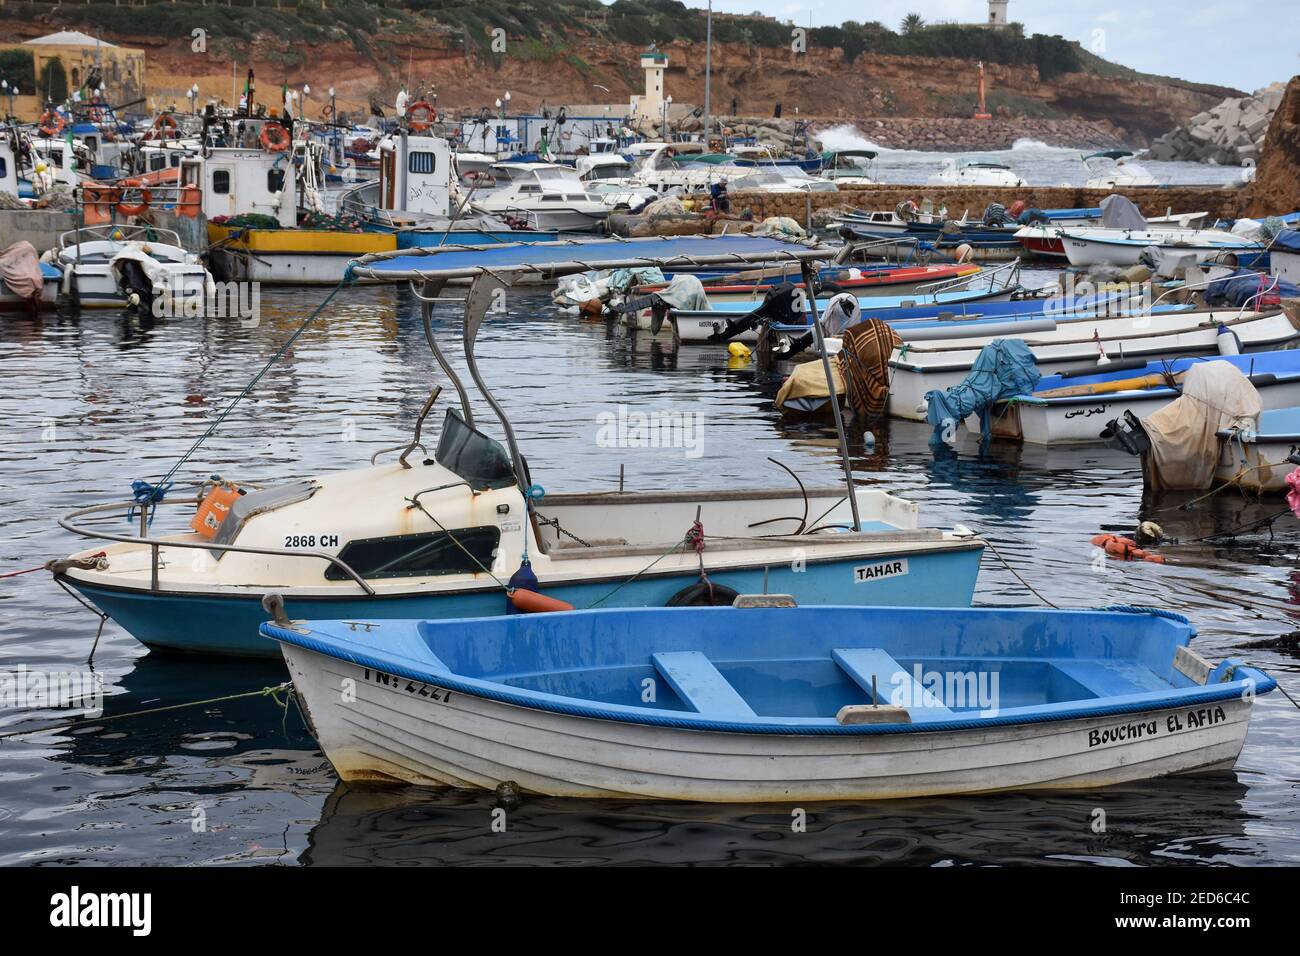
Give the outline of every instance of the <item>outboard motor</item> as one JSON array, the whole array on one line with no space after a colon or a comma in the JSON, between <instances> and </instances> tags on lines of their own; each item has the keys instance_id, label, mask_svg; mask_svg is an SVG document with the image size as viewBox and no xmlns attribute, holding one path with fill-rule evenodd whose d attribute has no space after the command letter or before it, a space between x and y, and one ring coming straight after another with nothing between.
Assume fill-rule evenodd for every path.
<instances>
[{"instance_id":1,"label":"outboard motor","mask_svg":"<svg viewBox=\"0 0 1300 956\"><path fill-rule=\"evenodd\" d=\"M706 340L711 343L725 343L738 335L756 328L760 323L797 325L806 321L806 312L799 307L805 303L803 289L792 283L781 283L767 293L763 302L758 308L738 318L728 319L723 327Z\"/></svg>"},{"instance_id":2,"label":"outboard motor","mask_svg":"<svg viewBox=\"0 0 1300 956\"><path fill-rule=\"evenodd\" d=\"M123 290L136 296L135 308L142 315L152 314L153 301L155 297L153 284L138 262L128 259L121 262L120 267L121 273L120 282Z\"/></svg>"},{"instance_id":3,"label":"outboard motor","mask_svg":"<svg viewBox=\"0 0 1300 956\"><path fill-rule=\"evenodd\" d=\"M1136 415L1130 410L1125 410L1122 419L1112 419L1098 437L1104 438L1109 447L1140 457L1146 454L1151 446L1150 438Z\"/></svg>"}]
</instances>

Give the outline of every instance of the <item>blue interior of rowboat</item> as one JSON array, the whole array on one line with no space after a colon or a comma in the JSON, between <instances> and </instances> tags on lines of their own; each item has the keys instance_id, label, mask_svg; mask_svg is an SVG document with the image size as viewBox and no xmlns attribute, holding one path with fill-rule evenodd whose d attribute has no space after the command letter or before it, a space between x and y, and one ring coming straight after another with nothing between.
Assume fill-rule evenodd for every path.
<instances>
[{"instance_id":1,"label":"blue interior of rowboat","mask_svg":"<svg viewBox=\"0 0 1300 956\"><path fill-rule=\"evenodd\" d=\"M740 731L795 733L880 732L1064 719L1113 711L1119 713L1235 696L1252 679L1257 693L1271 688L1270 678L1237 662L1221 663L1202 686L1174 666L1175 652L1195 634L1186 620L1163 612L831 607L793 608L633 608L434 621L310 621L296 626L262 625L263 635L365 667L365 678L418 694L415 683L526 706L605 719ZM845 726L835 720L842 707L874 703L906 706L912 724Z\"/></svg>"}]
</instances>

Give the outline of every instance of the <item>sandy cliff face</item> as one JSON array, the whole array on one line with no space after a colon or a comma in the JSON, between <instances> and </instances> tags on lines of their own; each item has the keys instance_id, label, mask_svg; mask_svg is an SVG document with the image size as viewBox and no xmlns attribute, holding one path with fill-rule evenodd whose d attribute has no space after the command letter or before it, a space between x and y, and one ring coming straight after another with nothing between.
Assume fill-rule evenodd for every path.
<instances>
[{"instance_id":1,"label":"sandy cliff face","mask_svg":"<svg viewBox=\"0 0 1300 956\"><path fill-rule=\"evenodd\" d=\"M1290 79L1280 104L1275 112L1262 148L1255 181L1244 192L1242 214L1253 217L1292 212L1300 209L1300 75Z\"/></svg>"}]
</instances>

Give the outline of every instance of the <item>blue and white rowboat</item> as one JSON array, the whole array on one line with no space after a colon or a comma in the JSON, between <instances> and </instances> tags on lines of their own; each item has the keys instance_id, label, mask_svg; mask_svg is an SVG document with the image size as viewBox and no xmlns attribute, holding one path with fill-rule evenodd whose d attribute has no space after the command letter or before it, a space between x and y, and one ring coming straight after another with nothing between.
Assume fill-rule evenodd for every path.
<instances>
[{"instance_id":1,"label":"blue and white rowboat","mask_svg":"<svg viewBox=\"0 0 1300 956\"><path fill-rule=\"evenodd\" d=\"M1032 789L1092 788L1190 771L1232 767L1242 748L1254 699L1277 686L1269 676L1234 659L1213 665L1187 646L1195 630L1179 615L1138 608L1085 611L745 606L554 613L459 621L280 621L262 625L262 634L279 642L313 732L342 779L487 788L511 782L523 791L564 797L664 799L723 802L857 800Z\"/></svg>"}]
</instances>

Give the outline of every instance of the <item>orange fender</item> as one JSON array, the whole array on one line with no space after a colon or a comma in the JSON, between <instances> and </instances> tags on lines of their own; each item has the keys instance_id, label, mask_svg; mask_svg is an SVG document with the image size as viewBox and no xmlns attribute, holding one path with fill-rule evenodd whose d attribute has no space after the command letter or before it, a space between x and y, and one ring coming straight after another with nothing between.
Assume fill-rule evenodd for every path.
<instances>
[{"instance_id":1,"label":"orange fender","mask_svg":"<svg viewBox=\"0 0 1300 956\"><path fill-rule=\"evenodd\" d=\"M573 610L574 606L568 603L527 589L517 588L507 593L512 604L520 611L526 613L536 613Z\"/></svg>"}]
</instances>

